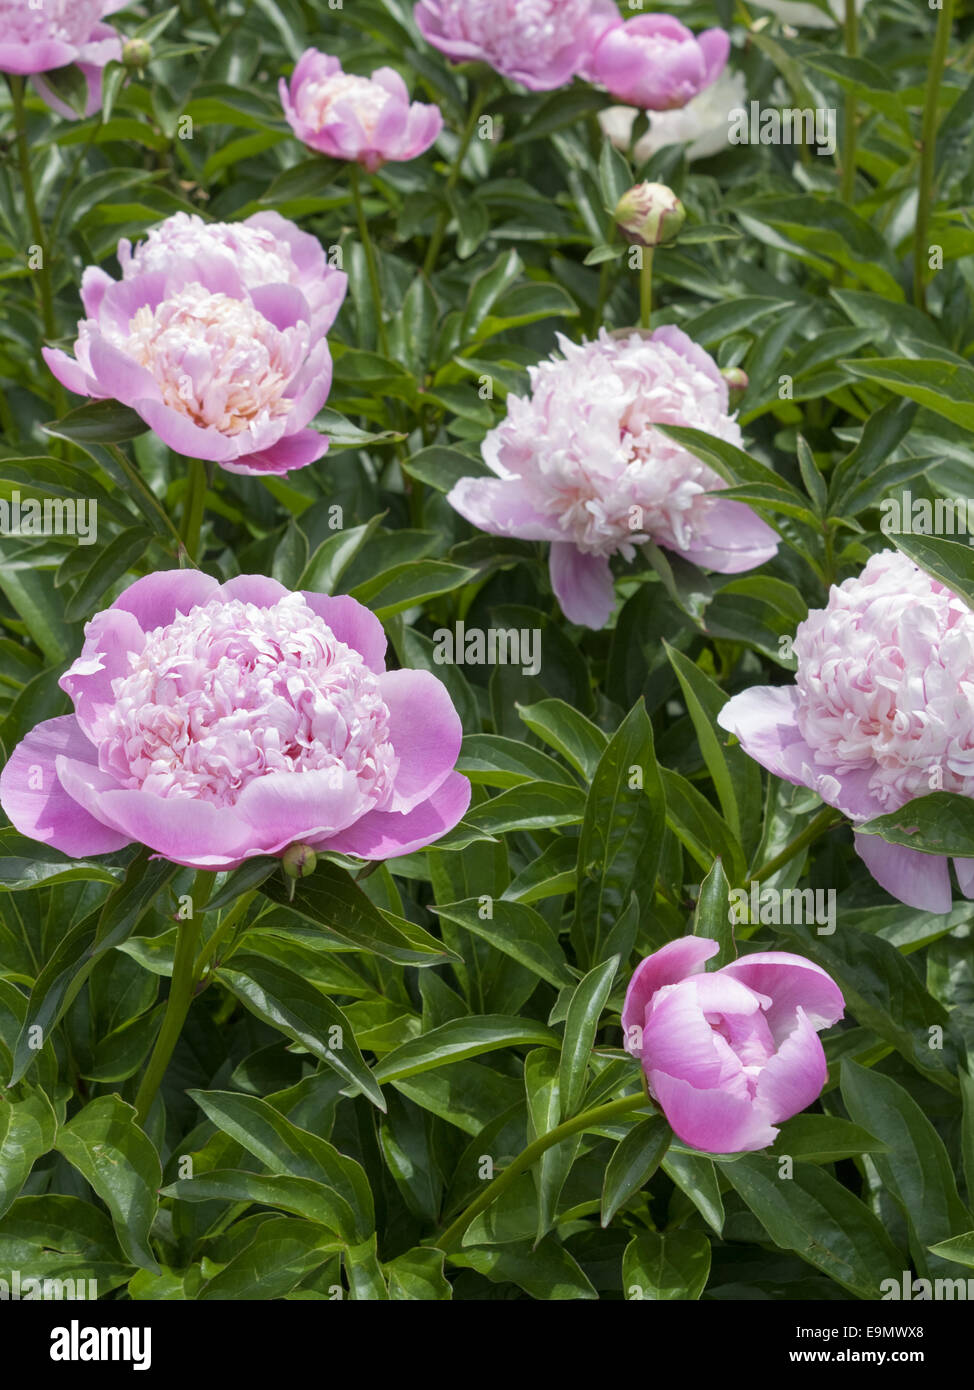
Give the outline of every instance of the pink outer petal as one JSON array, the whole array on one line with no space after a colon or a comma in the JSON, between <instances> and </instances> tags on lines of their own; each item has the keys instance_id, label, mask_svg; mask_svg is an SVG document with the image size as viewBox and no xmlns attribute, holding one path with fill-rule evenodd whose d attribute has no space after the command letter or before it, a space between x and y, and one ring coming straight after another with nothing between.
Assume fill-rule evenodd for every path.
<instances>
[{"instance_id":1,"label":"pink outer petal","mask_svg":"<svg viewBox=\"0 0 974 1390\"><path fill-rule=\"evenodd\" d=\"M221 467L226 471L240 475L257 476L269 474L280 476L314 463L327 452L329 445L328 437L311 428L283 437L273 444L264 449L221 461Z\"/></svg>"},{"instance_id":2,"label":"pink outer petal","mask_svg":"<svg viewBox=\"0 0 974 1390\"><path fill-rule=\"evenodd\" d=\"M91 396L97 389L96 385L79 364L62 350L42 347L42 356L49 369L58 381L70 391L78 395Z\"/></svg>"},{"instance_id":3,"label":"pink outer petal","mask_svg":"<svg viewBox=\"0 0 974 1390\"><path fill-rule=\"evenodd\" d=\"M774 774L796 785L812 785L808 771L814 760L814 753L803 737L797 724L798 692L794 685L775 687L753 687L733 697L722 707L717 716L718 727L736 736L748 755Z\"/></svg>"},{"instance_id":4,"label":"pink outer petal","mask_svg":"<svg viewBox=\"0 0 974 1390\"><path fill-rule=\"evenodd\" d=\"M795 1029L798 1011L802 1009L813 1029L828 1028L844 1015L844 1001L841 991L826 971L805 958L789 952L754 952L727 965L718 973L738 980L755 992L768 997L772 1002L766 1013L767 1021L778 1046Z\"/></svg>"},{"instance_id":5,"label":"pink outer petal","mask_svg":"<svg viewBox=\"0 0 974 1390\"><path fill-rule=\"evenodd\" d=\"M904 846L891 844L877 836L857 834L853 835L855 849L876 882L894 897L911 907L937 914L947 913L951 910L952 898L947 858L922 853Z\"/></svg>"},{"instance_id":6,"label":"pink outer petal","mask_svg":"<svg viewBox=\"0 0 974 1390\"><path fill-rule=\"evenodd\" d=\"M734 574L755 568L775 556L780 542L778 534L745 503L714 498L705 515L705 526L697 542L686 548L672 547L693 563L720 573Z\"/></svg>"},{"instance_id":7,"label":"pink outer petal","mask_svg":"<svg viewBox=\"0 0 974 1390\"><path fill-rule=\"evenodd\" d=\"M166 798L138 789L120 789L108 775L89 765L61 756L57 761L57 772L65 790L89 812L115 828L129 840L135 840L176 864L216 870L234 866L252 850L254 828L238 819L232 809L185 797Z\"/></svg>"},{"instance_id":8,"label":"pink outer petal","mask_svg":"<svg viewBox=\"0 0 974 1390\"><path fill-rule=\"evenodd\" d=\"M186 570L157 571L135 581L116 599L111 608L133 613L143 630L146 634L157 627L171 623L177 613L188 614L193 607L204 605L220 595L220 585L216 580L198 570Z\"/></svg>"},{"instance_id":9,"label":"pink outer petal","mask_svg":"<svg viewBox=\"0 0 974 1390\"><path fill-rule=\"evenodd\" d=\"M968 898L974 898L974 859L964 858L954 858L953 863L961 892Z\"/></svg>"},{"instance_id":10,"label":"pink outer petal","mask_svg":"<svg viewBox=\"0 0 974 1390\"><path fill-rule=\"evenodd\" d=\"M371 811L348 829L318 843L317 848L371 860L393 858L425 848L459 823L469 804L471 792L469 780L452 771L429 800L407 813Z\"/></svg>"},{"instance_id":11,"label":"pink outer petal","mask_svg":"<svg viewBox=\"0 0 974 1390\"><path fill-rule=\"evenodd\" d=\"M186 457L221 462L238 457L240 448L214 429L203 429L193 424L188 417L157 400L141 399L131 402L132 406L151 429L167 444L178 453Z\"/></svg>"},{"instance_id":12,"label":"pink outer petal","mask_svg":"<svg viewBox=\"0 0 974 1390\"><path fill-rule=\"evenodd\" d=\"M95 726L102 710L114 708L115 700L112 682L129 672L129 654L142 652L145 641L144 632L134 614L118 608L110 608L99 613L85 626L85 642L80 655L59 680L59 685L72 699L80 727L88 738L95 739Z\"/></svg>"},{"instance_id":13,"label":"pink outer petal","mask_svg":"<svg viewBox=\"0 0 974 1390\"><path fill-rule=\"evenodd\" d=\"M664 987L656 992L648 1008L642 1035L642 1061L645 1072L656 1071L680 1077L701 1089L716 1087L726 1081L724 1061L715 1044L715 1036L696 991L694 979L688 979ZM760 1007L756 997L739 983L736 989L727 990L727 994L736 993L738 1004L747 1001L752 1013ZM734 1070L740 1075L741 1068L739 1063ZM711 981L719 978L716 974L710 976ZM715 1007L714 1013L723 1011Z\"/></svg>"},{"instance_id":14,"label":"pink outer petal","mask_svg":"<svg viewBox=\"0 0 974 1390\"><path fill-rule=\"evenodd\" d=\"M642 961L632 976L627 991L621 1018L623 1031L626 1039L632 1026L643 1027L647 1009L655 992L666 985L672 984L703 970L704 963L720 950L717 942L706 938L687 936L669 943ZM637 1048L633 1055L640 1055Z\"/></svg>"},{"instance_id":15,"label":"pink outer petal","mask_svg":"<svg viewBox=\"0 0 974 1390\"><path fill-rule=\"evenodd\" d=\"M759 1074L755 1091L755 1100L772 1124L778 1124L798 1113L814 1102L820 1094L827 1078L827 1063L821 1041L803 1009L798 1007L795 1028L782 1042L776 1054L766 1062Z\"/></svg>"},{"instance_id":16,"label":"pink outer petal","mask_svg":"<svg viewBox=\"0 0 974 1390\"><path fill-rule=\"evenodd\" d=\"M715 361L707 351L694 341L682 330L674 325L665 325L655 330L650 336L650 341L659 342L678 354L710 378L718 388L721 394L721 410L726 413L729 402L729 388Z\"/></svg>"},{"instance_id":17,"label":"pink outer petal","mask_svg":"<svg viewBox=\"0 0 974 1390\"><path fill-rule=\"evenodd\" d=\"M149 371L98 334L90 340L89 357L92 373L102 391L116 400L131 407L152 401L161 403L161 393L157 382Z\"/></svg>"},{"instance_id":18,"label":"pink outer petal","mask_svg":"<svg viewBox=\"0 0 974 1390\"><path fill-rule=\"evenodd\" d=\"M92 318L97 317L105 292L115 283L109 275L99 267L89 266L84 270L82 275L80 295L87 317Z\"/></svg>"},{"instance_id":19,"label":"pink outer petal","mask_svg":"<svg viewBox=\"0 0 974 1390\"><path fill-rule=\"evenodd\" d=\"M445 685L430 672L419 670L398 670L385 673L379 683L382 696L390 712L390 739L399 762L392 799L382 809L386 811L408 812L430 797L452 772L458 756L462 739L462 724Z\"/></svg>"},{"instance_id":20,"label":"pink outer petal","mask_svg":"<svg viewBox=\"0 0 974 1390\"><path fill-rule=\"evenodd\" d=\"M354 773L337 765L328 769L304 771L296 775L288 772L274 773L256 778L243 789L233 808L233 816L250 828L246 846L251 853L279 853L294 842L311 843L345 829L361 817L365 804Z\"/></svg>"},{"instance_id":21,"label":"pink outer petal","mask_svg":"<svg viewBox=\"0 0 974 1390\"><path fill-rule=\"evenodd\" d=\"M68 715L44 721L29 732L17 746L0 774L0 804L16 829L26 836L53 846L71 857L84 857L114 852L129 844L132 837L109 827L77 802L63 785L57 774L56 761L63 755L94 769L98 754L82 731L75 717Z\"/></svg>"},{"instance_id":22,"label":"pink outer petal","mask_svg":"<svg viewBox=\"0 0 974 1390\"><path fill-rule=\"evenodd\" d=\"M372 612L354 599L347 595L330 596L310 591L301 591L310 608L325 621L339 640L359 653L371 670L380 674L386 672L385 655L388 643L382 625Z\"/></svg>"},{"instance_id":23,"label":"pink outer petal","mask_svg":"<svg viewBox=\"0 0 974 1390\"><path fill-rule=\"evenodd\" d=\"M220 598L229 601L234 600L253 604L262 608L272 607L291 592L277 580L259 575L240 575L223 584L220 589Z\"/></svg>"},{"instance_id":24,"label":"pink outer petal","mask_svg":"<svg viewBox=\"0 0 974 1390\"><path fill-rule=\"evenodd\" d=\"M492 534L513 536L528 540L559 540L562 534L557 522L538 514L526 498L519 478L504 479L477 477L461 478L447 495L447 501L456 511L473 525Z\"/></svg>"},{"instance_id":25,"label":"pink outer petal","mask_svg":"<svg viewBox=\"0 0 974 1390\"><path fill-rule=\"evenodd\" d=\"M730 52L730 35L720 28L712 28L698 34L696 40L703 54L706 71L705 81L708 87L720 76L726 66Z\"/></svg>"},{"instance_id":26,"label":"pink outer petal","mask_svg":"<svg viewBox=\"0 0 974 1390\"><path fill-rule=\"evenodd\" d=\"M607 557L585 554L570 542L554 542L550 548L549 567L552 586L564 614L570 621L597 630L603 628L608 621L615 604L614 582Z\"/></svg>"},{"instance_id":27,"label":"pink outer petal","mask_svg":"<svg viewBox=\"0 0 974 1390\"><path fill-rule=\"evenodd\" d=\"M16 43L0 42L0 71L20 75L30 75L59 68L74 62L78 55L78 49L73 45L54 38L27 43Z\"/></svg>"},{"instance_id":28,"label":"pink outer petal","mask_svg":"<svg viewBox=\"0 0 974 1390\"><path fill-rule=\"evenodd\" d=\"M648 1082L678 1138L690 1146L704 1152L715 1153L745 1152L759 1150L773 1143L778 1132L753 1102L731 1092L715 1089L705 1090L697 1089L683 1080L655 1070L648 1073Z\"/></svg>"}]
</instances>

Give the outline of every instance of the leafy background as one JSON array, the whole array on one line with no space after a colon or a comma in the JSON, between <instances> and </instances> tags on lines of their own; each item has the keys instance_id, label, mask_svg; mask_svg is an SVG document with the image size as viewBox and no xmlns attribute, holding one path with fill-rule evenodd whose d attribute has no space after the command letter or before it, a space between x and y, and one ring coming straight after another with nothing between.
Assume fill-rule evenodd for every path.
<instances>
[{"instance_id":1,"label":"leafy background","mask_svg":"<svg viewBox=\"0 0 974 1390\"><path fill-rule=\"evenodd\" d=\"M82 864L0 829L0 1269L97 1280L102 1296L138 1299L875 1299L885 1278L963 1276L974 1259L974 1150L972 903L937 917L894 903L870 880L839 825L761 882L838 890L838 929L741 927L737 940L809 955L841 984L848 1017L824 1038L831 1072L820 1102L785 1125L772 1152L715 1159L671 1142L660 1119L630 1114L604 1120L548 1149L458 1236L450 1223L527 1144L581 1112L639 1092L639 1067L622 1053L618 1011L635 961L689 930L717 937L728 959L727 895L804 830L822 808L815 795L768 778L715 728L716 711L738 688L788 679L794 626L881 546L879 503L907 484L918 497L974 495L973 51L969 8L961 7L938 99L937 192L928 232L945 257L917 303L912 256L922 114L936 14L905 0L870 0L856 58L845 54L840 29L794 33L726 3L672 6L689 25L730 24L751 99L856 112L857 179L843 189L833 160L793 147L739 146L693 166L672 146L637 170L602 139L595 117L609 99L583 85L539 95L496 82L478 94L494 139L473 138L458 164L479 78L450 68L418 38L406 0L347 0L340 10L294 0L133 5L116 22L154 46L144 74L109 69L102 115L66 123L29 99L31 161L49 252L54 321L45 324L26 256L33 239L3 107L8 157L1 168L0 493L98 499L99 543L7 536L0 543L0 741L5 757L33 724L68 709L56 681L81 645L83 624L137 575L174 566L188 469L120 406L68 407L40 360L42 342L72 343L81 271L178 209L228 221L271 207L340 250L351 291L331 337L336 384L319 424L334 440L324 461L281 480L215 475L207 492L201 564L218 577L267 572L290 587L351 593L379 613L400 663L433 670L448 684L466 730L460 766L476 786L467 819L438 846L363 874L351 863L324 861L291 900L273 861L216 878L209 902L195 904L208 971L145 1129L131 1105L165 1006L180 904L192 875L131 851ZM669 182L690 211L685 233L656 256L654 324L675 323L750 382L739 407L748 453L689 432L682 437L779 530L785 543L758 575L714 576L656 552L618 570L622 609L602 633L571 627L552 600L542 546L475 534L443 500L455 478L480 471L479 443L560 331L576 338L637 320L638 289L610 213L636 176ZM447 118L438 146L418 162L387 166L364 184L367 222L378 249L381 302L375 303L345 165L307 154L282 119L275 83L311 43L360 73L390 63ZM472 626L542 629L541 672L435 665L433 632L462 619ZM974 597L974 560L962 544L904 536L902 546L960 592ZM423 271L440 220L450 219L441 255ZM944 805L935 804L928 834L944 835ZM957 807L959 845L974 843Z\"/></svg>"}]
</instances>

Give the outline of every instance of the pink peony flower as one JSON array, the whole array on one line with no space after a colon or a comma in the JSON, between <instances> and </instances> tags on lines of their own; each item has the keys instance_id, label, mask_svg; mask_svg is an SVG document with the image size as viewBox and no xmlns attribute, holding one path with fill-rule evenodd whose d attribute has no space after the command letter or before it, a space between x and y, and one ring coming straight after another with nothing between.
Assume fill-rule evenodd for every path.
<instances>
[{"instance_id":1,"label":"pink peony flower","mask_svg":"<svg viewBox=\"0 0 974 1390\"><path fill-rule=\"evenodd\" d=\"M859 576L831 589L826 609L812 611L798 628L794 648L798 668L793 686L755 687L732 698L717 716L721 727L736 735L749 754L778 777L809 788L856 823L897 810L914 797L940 789L974 796L974 615L960 599L897 551L874 554ZM951 895L948 860L856 833L855 847L876 881L892 895L910 906L938 913L950 911ZM974 898L974 859L954 859L959 885L966 896Z\"/></svg>"},{"instance_id":2,"label":"pink peony flower","mask_svg":"<svg viewBox=\"0 0 974 1390\"><path fill-rule=\"evenodd\" d=\"M117 253L124 280L149 272L167 272L179 261L222 260L235 269L247 291L276 283L295 286L307 300L316 330L326 332L332 327L347 292L347 275L327 264L321 242L275 212L261 212L237 223L205 223L200 216L178 212L147 232L147 238L133 249L129 239L120 239ZM89 315L91 298L98 293L96 285L106 288L114 282L101 270L91 266L85 271L82 283Z\"/></svg>"},{"instance_id":3,"label":"pink peony flower","mask_svg":"<svg viewBox=\"0 0 974 1390\"><path fill-rule=\"evenodd\" d=\"M585 75L604 86L617 100L638 108L660 111L683 107L722 73L729 55L730 39L724 30L713 28L696 36L676 19L664 14L644 14L623 23L621 19L601 36L587 61Z\"/></svg>"},{"instance_id":4,"label":"pink peony flower","mask_svg":"<svg viewBox=\"0 0 974 1390\"><path fill-rule=\"evenodd\" d=\"M673 941L641 962L630 982L622 1014L625 1047L641 1060L650 1090L680 1141L710 1154L752 1151L771 1145L778 1134L777 1125L806 1108L819 1096L827 1076L826 1060L818 1032L843 1017L844 999L830 975L800 955L774 951L753 953L709 974L703 964L719 950L717 942L697 936Z\"/></svg>"},{"instance_id":5,"label":"pink peony flower","mask_svg":"<svg viewBox=\"0 0 974 1390\"><path fill-rule=\"evenodd\" d=\"M612 0L419 0L414 9L417 24L426 40L455 62L484 62L503 75L535 91L550 90L569 83L582 66L598 37L612 24L618 22L618 11Z\"/></svg>"},{"instance_id":6,"label":"pink peony flower","mask_svg":"<svg viewBox=\"0 0 974 1390\"><path fill-rule=\"evenodd\" d=\"M16 748L0 776L0 804L20 832L73 856L102 855L137 841L178 864L223 871L258 855L282 855L293 843L374 860L424 847L458 823L469 802L470 786L453 768L461 742L461 723L444 686L427 671L385 670L386 639L377 618L350 597L290 592L272 579L243 575L223 585L199 571L177 570L141 578L87 625L83 651L59 682L74 702L75 714L40 723Z\"/></svg>"},{"instance_id":7,"label":"pink peony flower","mask_svg":"<svg viewBox=\"0 0 974 1390\"><path fill-rule=\"evenodd\" d=\"M87 82L88 93L85 115L91 116L101 107L102 70L109 61L121 61L122 52L121 41L113 28L101 22L103 16L122 8L126 0L0 0L0 72L34 76L37 89L48 104L62 116L72 119L78 114L53 92L48 83L35 75L76 64Z\"/></svg>"},{"instance_id":8,"label":"pink peony flower","mask_svg":"<svg viewBox=\"0 0 974 1390\"><path fill-rule=\"evenodd\" d=\"M531 369L531 398L508 397L508 418L483 441L483 457L498 478L461 478L447 498L469 522L491 533L552 542L550 565L552 585L567 618L596 629L606 625L615 595L608 557L619 553L631 561L637 546L651 539L697 563L728 574L752 568L775 554L778 536L747 506L706 495L727 486L711 469L652 427L657 423L692 426L739 445L742 432L728 413L728 387L711 356L673 326L613 339L603 328L597 340L576 345L559 335L562 359L550 359Z\"/></svg>"},{"instance_id":9,"label":"pink peony flower","mask_svg":"<svg viewBox=\"0 0 974 1390\"><path fill-rule=\"evenodd\" d=\"M388 161L402 162L414 159L431 147L442 129L443 119L438 107L410 101L408 91L400 75L390 67L379 68L368 78L344 73L340 60L312 48L302 54L289 83L280 79L280 97L286 118L297 136L306 145L336 159L357 162L372 172Z\"/></svg>"},{"instance_id":10,"label":"pink peony flower","mask_svg":"<svg viewBox=\"0 0 974 1390\"><path fill-rule=\"evenodd\" d=\"M240 268L224 249L201 246L193 257L115 283L102 272L86 272L81 295L88 317L80 322L73 357L45 347L42 355L56 377L72 392L101 399L113 398L131 407L164 442L182 455L216 462L229 471L242 474L283 473L315 462L328 448L327 438L308 426L329 395L332 367L321 319L297 285L282 283L246 287ZM312 281L312 297L321 289L321 281Z\"/></svg>"},{"instance_id":11,"label":"pink peony flower","mask_svg":"<svg viewBox=\"0 0 974 1390\"><path fill-rule=\"evenodd\" d=\"M649 129L635 144L631 154L639 167L666 145L684 144L687 161L709 158L726 150L728 143L728 112L747 105L748 95L744 73L724 69L723 73L682 108L652 113L649 118ZM639 112L635 107L613 106L599 113L599 121L604 134L624 153L631 149L633 128Z\"/></svg>"}]
</instances>

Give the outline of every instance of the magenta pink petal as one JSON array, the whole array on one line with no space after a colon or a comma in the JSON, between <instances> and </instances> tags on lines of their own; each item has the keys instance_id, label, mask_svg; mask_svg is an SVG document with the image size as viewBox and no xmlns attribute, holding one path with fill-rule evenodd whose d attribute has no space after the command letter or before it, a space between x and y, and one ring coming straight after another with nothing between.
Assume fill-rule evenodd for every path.
<instances>
[{"instance_id":1,"label":"magenta pink petal","mask_svg":"<svg viewBox=\"0 0 974 1390\"><path fill-rule=\"evenodd\" d=\"M573 622L596 630L606 626L615 604L614 584L608 557L584 553L571 543L562 541L551 544L549 566L552 587L566 618Z\"/></svg>"},{"instance_id":2,"label":"magenta pink petal","mask_svg":"<svg viewBox=\"0 0 974 1390\"><path fill-rule=\"evenodd\" d=\"M177 613L188 614L194 607L204 605L219 596L220 588L218 581L196 569L154 572L134 582L115 601L111 608L134 614L144 633L171 622Z\"/></svg>"},{"instance_id":3,"label":"magenta pink petal","mask_svg":"<svg viewBox=\"0 0 974 1390\"><path fill-rule=\"evenodd\" d=\"M654 1069L648 1076L649 1085L678 1138L691 1147L708 1153L754 1152L773 1144L778 1132L759 1108L736 1093L718 1089L697 1089L684 1080Z\"/></svg>"},{"instance_id":4,"label":"magenta pink petal","mask_svg":"<svg viewBox=\"0 0 974 1390\"><path fill-rule=\"evenodd\" d=\"M388 643L382 625L372 612L348 595L329 596L311 591L301 591L310 608L327 623L338 640L360 653L367 665L377 673L385 672L385 655Z\"/></svg>"},{"instance_id":5,"label":"magenta pink petal","mask_svg":"<svg viewBox=\"0 0 974 1390\"><path fill-rule=\"evenodd\" d=\"M854 838L855 849L876 882L894 897L909 906L936 914L948 913L951 909L952 898L948 862L947 858L930 855L882 840L879 836L855 833Z\"/></svg>"},{"instance_id":6,"label":"magenta pink petal","mask_svg":"<svg viewBox=\"0 0 974 1390\"><path fill-rule=\"evenodd\" d=\"M219 592L223 599L250 603L263 608L270 608L291 592L278 581L268 577L250 574L237 576L222 585Z\"/></svg>"},{"instance_id":7,"label":"magenta pink petal","mask_svg":"<svg viewBox=\"0 0 974 1390\"><path fill-rule=\"evenodd\" d=\"M381 694L390 712L390 739L399 762L393 797L384 810L407 812L429 798L451 773L458 757L463 733L460 719L445 686L430 672L419 670L398 670L385 673L379 680Z\"/></svg>"},{"instance_id":8,"label":"magenta pink petal","mask_svg":"<svg viewBox=\"0 0 974 1390\"><path fill-rule=\"evenodd\" d=\"M431 797L407 813L371 811L354 825L319 843L321 849L371 860L394 858L421 849L438 839L460 821L469 804L471 793L470 781L453 771Z\"/></svg>"},{"instance_id":9,"label":"magenta pink petal","mask_svg":"<svg viewBox=\"0 0 974 1390\"><path fill-rule=\"evenodd\" d=\"M708 938L688 936L670 942L641 962L630 980L621 1016L624 1035L628 1038L629 1031L634 1025L640 1028L644 1025L647 1008L655 992L666 985L675 983L702 970L706 961L719 951L719 943Z\"/></svg>"},{"instance_id":10,"label":"magenta pink petal","mask_svg":"<svg viewBox=\"0 0 974 1390\"><path fill-rule=\"evenodd\" d=\"M85 642L80 655L59 680L59 685L72 698L79 724L86 736L92 738L100 713L113 707L115 700L112 683L129 671L129 654L142 652L146 636L135 615L120 608L110 608L99 613L86 625Z\"/></svg>"},{"instance_id":11,"label":"magenta pink petal","mask_svg":"<svg viewBox=\"0 0 974 1390\"><path fill-rule=\"evenodd\" d=\"M719 974L735 978L757 993L768 997L772 1002L765 1015L777 1043L792 1032L800 1007L815 1028L828 1028L843 1016L844 1000L839 988L825 971L806 958L788 952L768 951L748 954L725 966Z\"/></svg>"},{"instance_id":12,"label":"magenta pink petal","mask_svg":"<svg viewBox=\"0 0 974 1390\"><path fill-rule=\"evenodd\" d=\"M827 1078L827 1064L821 1040L802 1008L798 1006L794 1029L780 1044L777 1053L764 1064L757 1079L755 1100L772 1124L778 1124L805 1109L818 1098Z\"/></svg>"}]
</instances>

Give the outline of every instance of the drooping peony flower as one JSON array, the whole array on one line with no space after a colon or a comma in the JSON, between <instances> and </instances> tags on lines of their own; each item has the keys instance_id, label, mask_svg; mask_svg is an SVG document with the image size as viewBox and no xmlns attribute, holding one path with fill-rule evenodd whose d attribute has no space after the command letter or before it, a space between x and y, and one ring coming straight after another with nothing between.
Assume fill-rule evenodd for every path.
<instances>
[{"instance_id":1,"label":"drooping peony flower","mask_svg":"<svg viewBox=\"0 0 974 1390\"><path fill-rule=\"evenodd\" d=\"M615 597L609 557L618 554L631 561L637 546L649 540L720 572L735 573L760 565L777 551L777 535L746 505L705 495L727 485L700 460L653 428L655 424L690 425L739 446L742 432L728 413L728 387L712 358L675 326L613 339L603 328L597 340L576 345L559 334L560 357L531 368L531 398L508 397L508 417L484 439L483 457L498 478L461 478L447 499L472 524L491 533L552 542L550 561L551 583L567 618L596 629L606 625Z\"/></svg>"},{"instance_id":2,"label":"drooping peony flower","mask_svg":"<svg viewBox=\"0 0 974 1390\"><path fill-rule=\"evenodd\" d=\"M592 48L605 29L620 19L613 0L419 0L414 9L416 21L425 39L455 62L484 62L501 74L534 91L551 90L569 83L584 64Z\"/></svg>"},{"instance_id":3,"label":"drooping peony flower","mask_svg":"<svg viewBox=\"0 0 974 1390\"><path fill-rule=\"evenodd\" d=\"M688 161L707 158L723 152L728 146L729 112L747 105L747 87L743 73L725 69L721 75L681 108L649 114L649 130L636 142L632 152L637 165L643 164L666 145L683 144ZM612 106L598 114L603 133L623 152L629 152L634 124L639 112L635 107Z\"/></svg>"},{"instance_id":4,"label":"drooping peony flower","mask_svg":"<svg viewBox=\"0 0 974 1390\"><path fill-rule=\"evenodd\" d=\"M247 288L236 265L227 255L201 247L192 259L173 262L168 270L151 271L115 283L101 271L83 281L82 298L88 317L80 322L73 359L61 350L43 349L44 357L55 376L71 391L100 399L113 398L131 407L166 444L187 457L216 461L228 471L245 474L282 473L313 463L327 450L329 440L308 425L323 405L330 391L332 363L324 333L306 297L296 286L282 283Z\"/></svg>"},{"instance_id":5,"label":"drooping peony flower","mask_svg":"<svg viewBox=\"0 0 974 1390\"><path fill-rule=\"evenodd\" d=\"M469 802L470 786L453 768L461 742L461 723L443 684L426 671L385 670L386 639L377 618L350 597L290 592L273 579L243 575L223 585L197 570L176 570L141 578L87 625L84 649L59 683L74 701L75 714L42 722L17 746L0 776L0 804L20 832L75 856L102 855L137 841L178 864L223 871L259 854L283 855L293 843L374 860L424 847L458 823Z\"/></svg>"},{"instance_id":6,"label":"drooping peony flower","mask_svg":"<svg viewBox=\"0 0 974 1390\"><path fill-rule=\"evenodd\" d=\"M827 973L800 955L773 951L753 953L708 974L703 964L719 950L717 942L697 936L673 941L641 962L630 982L622 1014L625 1047L641 1060L650 1090L680 1140L706 1153L758 1151L774 1142L778 1125L807 1107L819 1096L827 1076L826 1060L818 1033L843 1017L844 1001L839 988Z\"/></svg>"},{"instance_id":7,"label":"drooping peony flower","mask_svg":"<svg viewBox=\"0 0 974 1390\"><path fill-rule=\"evenodd\" d=\"M717 717L721 727L736 735L747 752L774 774L797 785L806 785L856 823L899 809L913 798L939 789L974 796L974 614L962 601L897 551L874 554L859 576L831 589L826 609L812 611L798 629L793 649L797 660L795 685L751 688L730 699ZM910 906L938 913L950 911L951 893L947 859L885 842L877 836L855 834L855 847L876 881L892 895ZM961 891L974 898L974 859L954 860Z\"/></svg>"},{"instance_id":8,"label":"drooping peony flower","mask_svg":"<svg viewBox=\"0 0 974 1390\"><path fill-rule=\"evenodd\" d=\"M298 138L309 147L337 159L357 162L372 172L388 161L403 162L416 158L432 146L442 129L443 119L438 106L410 101L408 91L400 75L390 67L377 68L370 78L344 73L340 60L312 48L305 51L295 68L289 84L281 78L279 90L284 114Z\"/></svg>"},{"instance_id":9,"label":"drooping peony flower","mask_svg":"<svg viewBox=\"0 0 974 1390\"><path fill-rule=\"evenodd\" d=\"M149 272L167 272L179 263L202 258L208 262L223 261L235 269L247 291L276 283L296 286L307 300L317 332L327 332L333 325L347 292L347 274L327 264L322 243L277 213L269 210L235 223L206 223L199 215L179 212L149 230L145 239L134 247L126 237L119 241L117 254L124 280ZM89 317L100 299L99 286L102 292L114 281L100 268L90 267L84 272L82 293Z\"/></svg>"},{"instance_id":10,"label":"drooping peony flower","mask_svg":"<svg viewBox=\"0 0 974 1390\"><path fill-rule=\"evenodd\" d=\"M0 0L0 72L34 77L34 84L45 101L61 115L73 120L78 114L57 95L39 74L72 65L78 67L87 84L86 116L94 115L101 107L102 72L107 62L122 60L121 40L113 28L101 22L104 16L121 9L127 0Z\"/></svg>"},{"instance_id":11,"label":"drooping peony flower","mask_svg":"<svg viewBox=\"0 0 974 1390\"><path fill-rule=\"evenodd\" d=\"M604 33L594 47L585 65L585 75L604 86L617 100L642 109L662 111L683 107L716 79L725 67L730 52L730 40L727 32L716 28L707 30L696 36L676 19L666 14L643 14L623 23L621 19Z\"/></svg>"}]
</instances>

